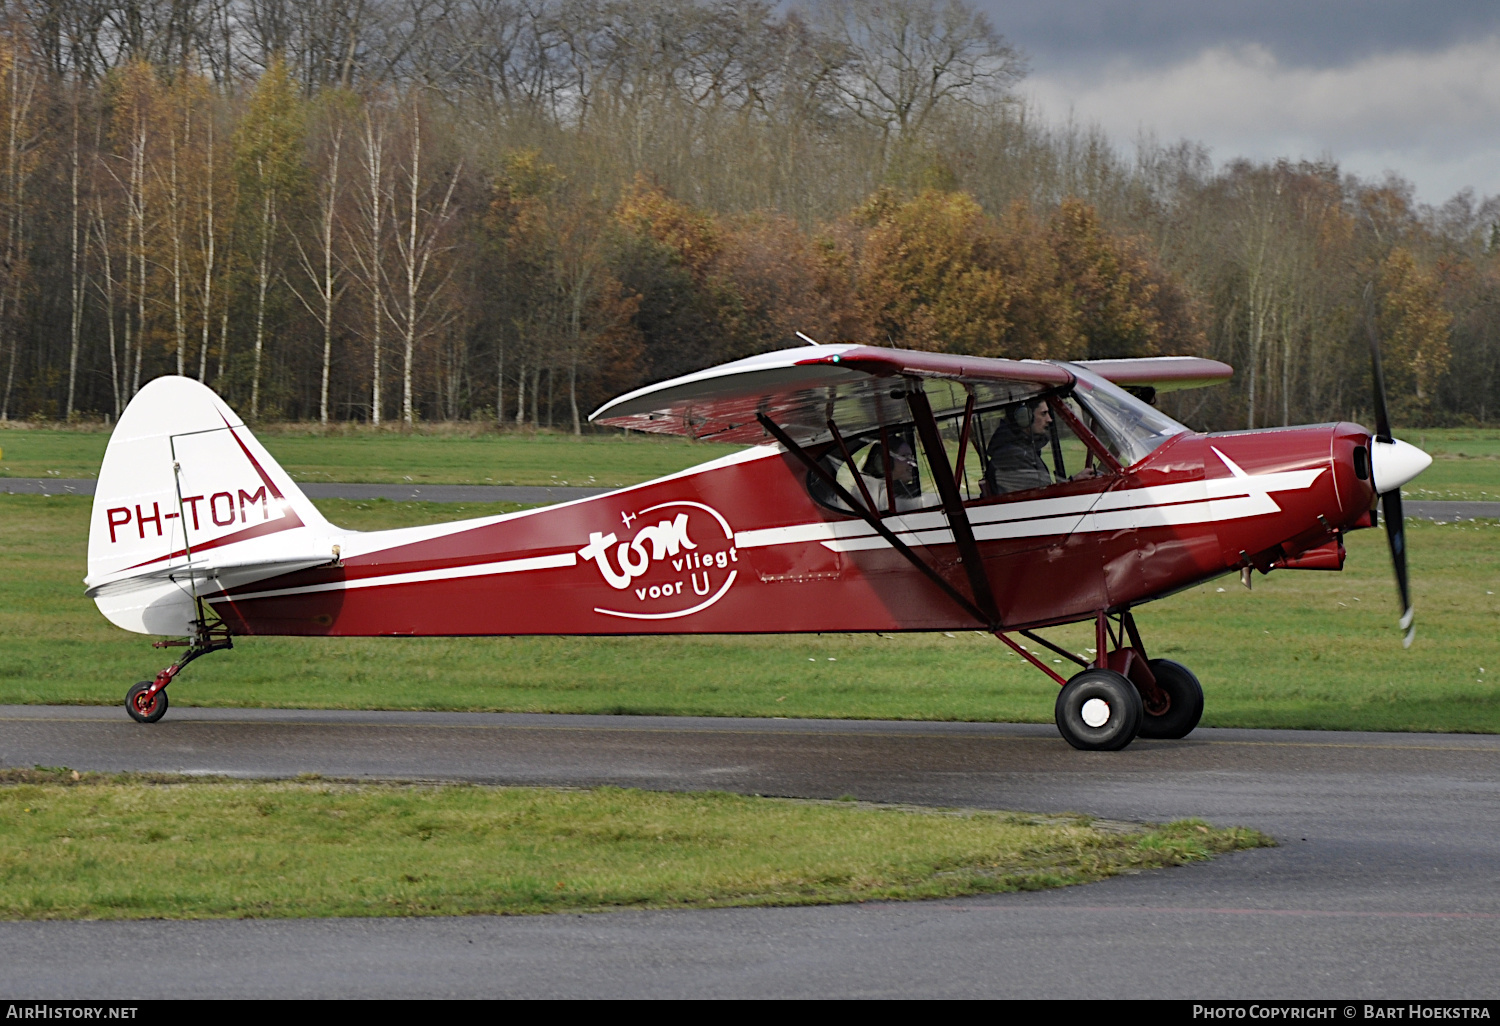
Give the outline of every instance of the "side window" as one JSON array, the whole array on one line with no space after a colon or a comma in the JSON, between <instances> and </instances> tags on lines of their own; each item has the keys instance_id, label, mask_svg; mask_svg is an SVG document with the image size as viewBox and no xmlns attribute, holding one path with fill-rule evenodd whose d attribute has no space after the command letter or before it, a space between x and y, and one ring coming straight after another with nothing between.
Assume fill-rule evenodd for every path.
<instances>
[{"instance_id":1,"label":"side window","mask_svg":"<svg viewBox=\"0 0 1500 1026\"><path fill-rule=\"evenodd\" d=\"M906 426L845 440L849 458L845 457L844 449L836 444L819 461L839 485L861 502L871 502L878 513L904 512L941 504L929 468L911 426ZM810 473L808 480L810 491L816 500L835 509L853 513L844 501L819 476Z\"/></svg>"},{"instance_id":2,"label":"side window","mask_svg":"<svg viewBox=\"0 0 1500 1026\"><path fill-rule=\"evenodd\" d=\"M1078 422L1088 426L1093 418L1072 399L1040 398L974 411L965 441L963 416L942 417L936 424L963 503L983 502L1101 476L1108 472L1094 452L1055 411L1063 404ZM881 515L942 507L927 453L910 424L848 438L829 447L820 459L823 469L862 506L870 506ZM842 512L856 512L817 474L809 471L807 484L814 500Z\"/></svg>"}]
</instances>

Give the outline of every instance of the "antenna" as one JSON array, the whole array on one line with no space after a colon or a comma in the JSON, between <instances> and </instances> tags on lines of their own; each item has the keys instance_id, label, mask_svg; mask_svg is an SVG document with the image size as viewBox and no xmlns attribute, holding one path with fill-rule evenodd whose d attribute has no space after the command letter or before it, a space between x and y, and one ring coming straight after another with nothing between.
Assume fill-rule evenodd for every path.
<instances>
[{"instance_id":1,"label":"antenna","mask_svg":"<svg viewBox=\"0 0 1500 1026\"><path fill-rule=\"evenodd\" d=\"M810 346L818 346L822 344L816 341L806 334L799 330L794 333Z\"/></svg>"}]
</instances>

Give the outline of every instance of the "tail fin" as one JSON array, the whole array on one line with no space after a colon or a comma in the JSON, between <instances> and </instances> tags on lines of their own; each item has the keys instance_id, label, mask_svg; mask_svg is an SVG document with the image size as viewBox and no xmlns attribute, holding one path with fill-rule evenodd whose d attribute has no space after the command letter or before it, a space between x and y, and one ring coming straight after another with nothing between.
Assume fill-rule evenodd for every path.
<instances>
[{"instance_id":1,"label":"tail fin","mask_svg":"<svg viewBox=\"0 0 1500 1026\"><path fill-rule=\"evenodd\" d=\"M190 634L198 598L234 586L336 560L340 532L328 523L225 403L211 389L186 377L157 377L140 390L122 414L108 444L96 490L89 537L87 591L107 618L124 629L147 634Z\"/></svg>"}]
</instances>

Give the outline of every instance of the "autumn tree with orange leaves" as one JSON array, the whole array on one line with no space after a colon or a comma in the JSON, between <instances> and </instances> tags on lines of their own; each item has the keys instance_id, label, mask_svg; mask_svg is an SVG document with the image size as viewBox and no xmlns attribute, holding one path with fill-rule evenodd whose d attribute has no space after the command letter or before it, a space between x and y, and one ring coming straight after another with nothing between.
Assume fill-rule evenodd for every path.
<instances>
[{"instance_id":1,"label":"autumn tree with orange leaves","mask_svg":"<svg viewBox=\"0 0 1500 1026\"><path fill-rule=\"evenodd\" d=\"M1383 353L1383 366L1398 418L1420 417L1428 411L1440 378L1447 369L1451 355L1449 337L1453 317L1441 304L1439 283L1435 275L1421 268L1410 251L1399 246L1392 249L1381 265L1377 281L1379 301L1378 327Z\"/></svg>"},{"instance_id":2,"label":"autumn tree with orange leaves","mask_svg":"<svg viewBox=\"0 0 1500 1026\"><path fill-rule=\"evenodd\" d=\"M401 0L368 0L351 18L235 19L236 4L187 5L171 18L119 27L82 0L18 0L0 33L0 418L113 418L152 376L182 373L202 379L250 416L369 422L484 419L495 425L584 430L590 405L624 389L810 338L1003 356L1086 358L1204 353L1237 368L1227 386L1167 394L1163 407L1195 427L1253 427L1321 419L1368 419L1372 400L1361 296L1373 281L1397 418L1431 424L1484 423L1500 410L1500 199L1465 191L1434 205L1397 175L1366 181L1327 161L1213 159L1192 141L1122 150L1097 128L1048 122L1017 102L1022 59L972 0L815 0L800 6L685 0L620 5L557 0L419 10Z\"/></svg>"}]
</instances>

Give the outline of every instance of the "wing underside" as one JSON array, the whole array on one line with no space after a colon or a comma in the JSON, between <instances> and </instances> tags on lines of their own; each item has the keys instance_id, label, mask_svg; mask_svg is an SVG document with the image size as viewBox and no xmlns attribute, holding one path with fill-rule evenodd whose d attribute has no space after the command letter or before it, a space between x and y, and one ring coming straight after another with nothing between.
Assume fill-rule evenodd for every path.
<instances>
[{"instance_id":1,"label":"wing underside","mask_svg":"<svg viewBox=\"0 0 1500 1026\"><path fill-rule=\"evenodd\" d=\"M907 417L904 399L905 378L920 377L934 412L940 416L963 409L971 393L981 406L1009 402L1072 382L1072 374L1058 365L1043 362L989 360L858 346L829 345L763 354L644 388L610 402L590 416L593 422L642 431L745 444L761 444L769 440L757 416L764 415L802 445L828 437L830 420L850 435Z\"/></svg>"},{"instance_id":2,"label":"wing underside","mask_svg":"<svg viewBox=\"0 0 1500 1026\"><path fill-rule=\"evenodd\" d=\"M851 345L825 345L766 353L646 387L613 400L590 415L593 422L640 431L743 444L761 444L770 440L758 417L767 417L801 445L827 439L831 420L850 436L906 417L905 378L920 378L935 417L962 411L972 395L977 408L1010 403L1047 390L1071 385L1075 377L1066 364L1043 361L997 359ZM1083 362L1082 366L1116 383L1164 390L1226 381L1232 369L1220 362L1188 357Z\"/></svg>"}]
</instances>

